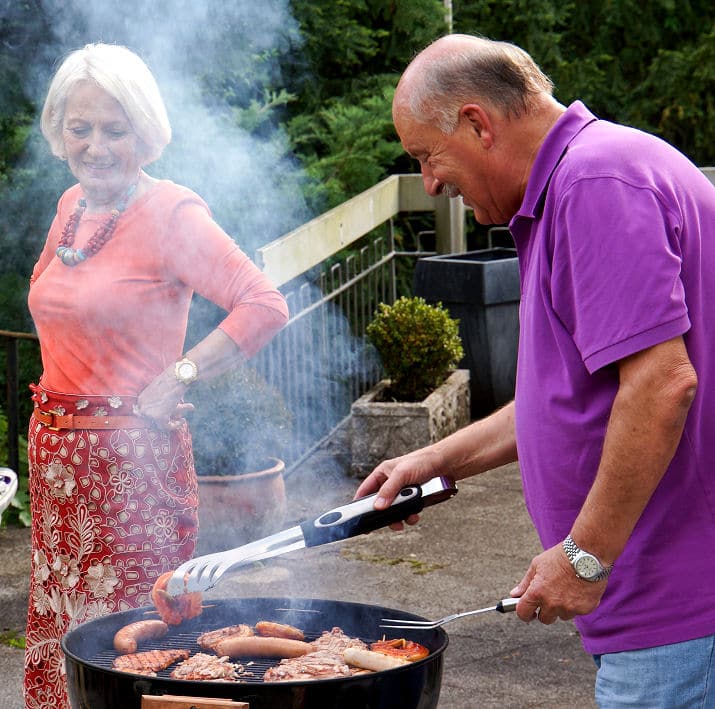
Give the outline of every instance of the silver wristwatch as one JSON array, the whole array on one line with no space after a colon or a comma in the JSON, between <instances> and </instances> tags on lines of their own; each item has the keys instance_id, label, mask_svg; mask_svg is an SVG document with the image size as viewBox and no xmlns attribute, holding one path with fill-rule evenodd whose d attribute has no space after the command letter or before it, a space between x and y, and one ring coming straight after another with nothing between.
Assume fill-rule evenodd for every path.
<instances>
[{"instance_id":1,"label":"silver wristwatch","mask_svg":"<svg viewBox=\"0 0 715 709\"><path fill-rule=\"evenodd\" d=\"M591 582L598 582L607 578L613 569L613 564L605 568L596 557L580 548L574 541L569 534L564 540L562 544L564 550L577 576L582 579Z\"/></svg>"},{"instance_id":2,"label":"silver wristwatch","mask_svg":"<svg viewBox=\"0 0 715 709\"><path fill-rule=\"evenodd\" d=\"M175 376L178 381L186 385L190 384L198 378L198 367L196 363L186 357L176 362L174 370Z\"/></svg>"}]
</instances>

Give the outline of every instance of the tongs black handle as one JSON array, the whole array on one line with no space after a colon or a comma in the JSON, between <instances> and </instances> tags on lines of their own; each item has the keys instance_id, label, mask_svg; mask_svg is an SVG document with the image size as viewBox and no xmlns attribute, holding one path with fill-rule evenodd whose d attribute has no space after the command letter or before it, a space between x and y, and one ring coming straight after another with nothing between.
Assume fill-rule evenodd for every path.
<instances>
[{"instance_id":1,"label":"tongs black handle","mask_svg":"<svg viewBox=\"0 0 715 709\"><path fill-rule=\"evenodd\" d=\"M306 546L311 547L344 539L373 531L387 526L392 523L402 521L411 515L421 512L424 507L447 499L456 493L457 489L453 481L446 477L438 477L422 485L407 486L400 491L390 506L383 510L376 510L373 506L377 494L370 495L333 509L312 520L306 520L301 524Z\"/></svg>"}]
</instances>

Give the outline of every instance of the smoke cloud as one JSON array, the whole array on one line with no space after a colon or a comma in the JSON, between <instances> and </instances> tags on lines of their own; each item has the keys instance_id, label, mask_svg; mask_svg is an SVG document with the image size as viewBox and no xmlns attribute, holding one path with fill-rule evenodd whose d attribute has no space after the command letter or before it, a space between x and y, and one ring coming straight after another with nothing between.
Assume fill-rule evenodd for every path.
<instances>
[{"instance_id":1,"label":"smoke cloud","mask_svg":"<svg viewBox=\"0 0 715 709\"><path fill-rule=\"evenodd\" d=\"M258 246L265 244L310 218L301 191L302 170L291 156L288 141L275 120L267 120L251 133L238 124L236 107L265 102L264 89L281 85L280 57L300 44L300 35L287 0L231 0L126 0L120 4L109 0L47 0L37 3L37 20L47 26L46 41L37 48L27 90L39 114L52 73L69 52L93 41L124 44L144 58L157 79L172 124L173 138L161 159L146 169L152 176L171 179L195 190L207 201L217 220L250 256ZM41 143L36 145L30 163L42 164L55 160ZM211 80L211 94L224 93L225 101L212 101L205 83ZM57 195L74 180L65 168L66 184L57 185ZM63 173L53 168L49 171L55 179Z\"/></svg>"}]
</instances>

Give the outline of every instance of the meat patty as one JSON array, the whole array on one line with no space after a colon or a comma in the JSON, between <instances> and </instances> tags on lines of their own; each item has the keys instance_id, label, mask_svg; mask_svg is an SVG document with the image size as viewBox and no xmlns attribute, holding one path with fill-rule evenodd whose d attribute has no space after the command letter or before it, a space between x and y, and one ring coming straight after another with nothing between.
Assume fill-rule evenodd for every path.
<instances>
[{"instance_id":1,"label":"meat patty","mask_svg":"<svg viewBox=\"0 0 715 709\"><path fill-rule=\"evenodd\" d=\"M173 669L170 676L175 679L190 680L213 680L236 681L244 671L243 666L229 662L228 657L223 657L202 653L196 653Z\"/></svg>"},{"instance_id":2,"label":"meat patty","mask_svg":"<svg viewBox=\"0 0 715 709\"><path fill-rule=\"evenodd\" d=\"M326 631L317 639L311 643L314 651L300 657L284 659L276 666L269 668L265 673L263 679L268 682L338 678L366 672L346 664L343 658L343 652L348 648L367 649L367 645L358 638L354 638L347 635L338 627L334 627L331 631Z\"/></svg>"},{"instance_id":3,"label":"meat patty","mask_svg":"<svg viewBox=\"0 0 715 709\"><path fill-rule=\"evenodd\" d=\"M345 663L341 657L326 651L316 651L300 657L281 660L278 665L270 668L264 673L263 681L274 682L300 680L322 679L351 676L352 672L350 667Z\"/></svg>"},{"instance_id":4,"label":"meat patty","mask_svg":"<svg viewBox=\"0 0 715 709\"><path fill-rule=\"evenodd\" d=\"M334 654L341 657L346 648L353 647L364 649L369 649L367 645L361 640L347 635L338 627L334 627L329 631L324 631L321 636L311 643L316 651L326 651Z\"/></svg>"},{"instance_id":5,"label":"meat patty","mask_svg":"<svg viewBox=\"0 0 715 709\"><path fill-rule=\"evenodd\" d=\"M113 667L117 670L152 676L157 672L166 668L180 660L185 660L190 656L190 651L186 649L167 649L165 650L151 650L135 653L121 655L113 660Z\"/></svg>"},{"instance_id":6,"label":"meat patty","mask_svg":"<svg viewBox=\"0 0 715 709\"><path fill-rule=\"evenodd\" d=\"M246 637L255 635L253 630L249 625L239 624L218 629L201 634L197 639L198 645L204 649L216 652L215 646L220 641L226 638L236 636L241 636Z\"/></svg>"}]
</instances>

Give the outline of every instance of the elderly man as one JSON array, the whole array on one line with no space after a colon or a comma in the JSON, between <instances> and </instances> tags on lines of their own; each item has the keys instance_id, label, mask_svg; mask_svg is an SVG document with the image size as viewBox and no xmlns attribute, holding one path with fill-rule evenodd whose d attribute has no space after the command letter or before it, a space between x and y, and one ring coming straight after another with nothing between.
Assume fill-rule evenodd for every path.
<instances>
[{"instance_id":1,"label":"elderly man","mask_svg":"<svg viewBox=\"0 0 715 709\"><path fill-rule=\"evenodd\" d=\"M393 119L405 150L419 161L426 192L461 197L482 224L508 223L518 250L521 278L520 333L515 402L438 443L379 465L358 488L357 496L379 491L375 507L385 507L402 487L447 471L458 480L519 460L526 503L544 547L513 590L520 619L545 622L575 618L585 647L597 663L596 697L600 707L715 707L715 382L714 378L715 326L707 313L715 301L715 189L698 168L665 142L634 129L599 120L579 101L565 108L553 98L551 82L524 51L512 45L469 36L453 35L437 40L414 59L401 78L394 98Z\"/></svg>"}]
</instances>

